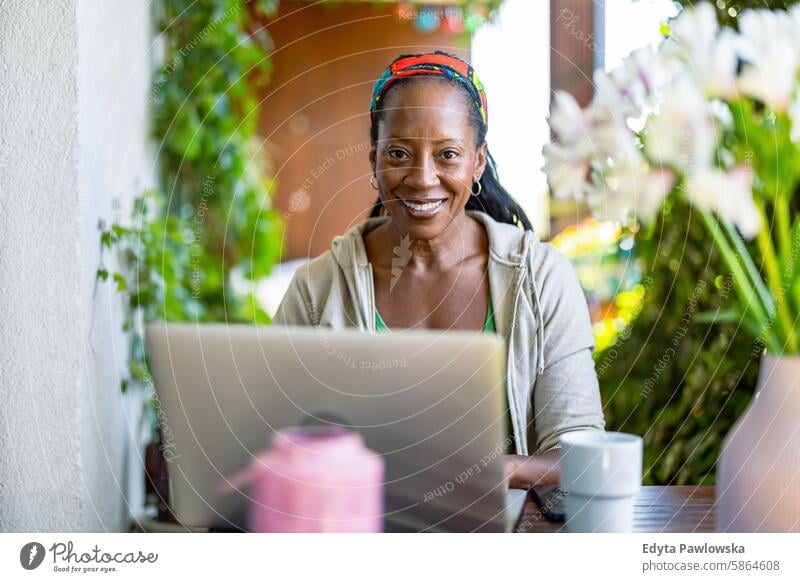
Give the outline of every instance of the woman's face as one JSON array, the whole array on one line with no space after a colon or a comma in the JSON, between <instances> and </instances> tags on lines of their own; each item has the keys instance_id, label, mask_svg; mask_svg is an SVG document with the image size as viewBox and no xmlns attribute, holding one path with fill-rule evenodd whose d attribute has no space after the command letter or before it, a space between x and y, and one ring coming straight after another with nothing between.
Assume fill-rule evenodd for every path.
<instances>
[{"instance_id":1,"label":"woman's face","mask_svg":"<svg viewBox=\"0 0 800 582\"><path fill-rule=\"evenodd\" d=\"M483 143L477 150L475 130L469 119L469 103L465 92L459 87L428 78L419 78L404 83L388 92L382 119L378 126L378 141L373 147L370 156L383 205L398 228L413 240L429 240L441 234L450 223L463 217L465 206L470 196L473 183L479 180L485 167L487 146Z\"/></svg>"}]
</instances>

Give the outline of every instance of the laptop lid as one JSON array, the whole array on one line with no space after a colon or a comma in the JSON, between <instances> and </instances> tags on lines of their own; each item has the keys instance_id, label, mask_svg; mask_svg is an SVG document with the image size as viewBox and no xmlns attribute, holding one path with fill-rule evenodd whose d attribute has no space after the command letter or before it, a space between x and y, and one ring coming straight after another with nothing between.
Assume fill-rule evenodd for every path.
<instances>
[{"instance_id":1,"label":"laptop lid","mask_svg":"<svg viewBox=\"0 0 800 582\"><path fill-rule=\"evenodd\" d=\"M221 496L218 487L269 447L273 431L289 426L313 423L343 424L361 432L368 447L381 455L385 463L385 521L387 530L446 531L505 531L504 507L506 490L502 459L504 436L505 347L501 336L474 332L404 331L373 335L356 330L333 331L326 328L233 325L151 324L147 330L162 431L172 450L168 464L172 508L181 523L194 527L246 528L247 489Z\"/></svg>"}]
</instances>

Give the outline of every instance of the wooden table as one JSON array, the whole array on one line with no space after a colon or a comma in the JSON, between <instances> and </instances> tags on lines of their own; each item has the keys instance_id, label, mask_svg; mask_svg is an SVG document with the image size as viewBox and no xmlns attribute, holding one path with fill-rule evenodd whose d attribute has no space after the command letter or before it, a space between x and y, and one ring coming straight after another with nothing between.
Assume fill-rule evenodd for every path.
<instances>
[{"instance_id":1,"label":"wooden table","mask_svg":"<svg viewBox=\"0 0 800 582\"><path fill-rule=\"evenodd\" d=\"M715 531L715 510L714 505L715 495L713 486L643 486L635 501L634 531L638 533L643 532L663 532L684 533L691 532L706 533ZM565 531L563 523L548 522L541 514L537 506L529 496L517 531L527 533L550 533Z\"/></svg>"},{"instance_id":2,"label":"wooden table","mask_svg":"<svg viewBox=\"0 0 800 582\"><path fill-rule=\"evenodd\" d=\"M667 533L707 533L715 531L715 491L713 486L643 486L635 502L634 531L638 533L662 532ZM533 500L529 497L516 531L523 533L553 533L565 531L564 524L549 522L544 518ZM200 531L209 531L205 528L190 530L176 523L161 522L148 519L134 525L131 531L143 532Z\"/></svg>"}]
</instances>

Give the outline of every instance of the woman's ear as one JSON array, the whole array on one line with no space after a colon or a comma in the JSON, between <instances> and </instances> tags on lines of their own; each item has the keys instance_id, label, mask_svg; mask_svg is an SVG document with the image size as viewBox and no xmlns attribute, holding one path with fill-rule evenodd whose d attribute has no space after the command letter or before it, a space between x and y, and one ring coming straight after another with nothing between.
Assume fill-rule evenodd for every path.
<instances>
[{"instance_id":1,"label":"woman's ear","mask_svg":"<svg viewBox=\"0 0 800 582\"><path fill-rule=\"evenodd\" d=\"M485 141L478 149L476 159L474 176L475 178L475 182L479 181L485 169L487 161L488 146Z\"/></svg>"}]
</instances>

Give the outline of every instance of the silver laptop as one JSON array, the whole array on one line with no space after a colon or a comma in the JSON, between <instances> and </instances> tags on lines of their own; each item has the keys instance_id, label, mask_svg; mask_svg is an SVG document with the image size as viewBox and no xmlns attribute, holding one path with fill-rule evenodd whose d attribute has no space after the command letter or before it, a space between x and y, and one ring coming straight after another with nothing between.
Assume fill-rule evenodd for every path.
<instances>
[{"instance_id":1,"label":"silver laptop","mask_svg":"<svg viewBox=\"0 0 800 582\"><path fill-rule=\"evenodd\" d=\"M505 346L500 336L473 332L403 331L381 334L302 327L175 324L152 324L146 329L165 443L170 449L168 468L172 509L181 524L191 528L246 530L247 489L221 495L219 488L269 446L273 431L289 426L308 424L339 424L360 432L369 448L381 455L385 463L384 522L386 531L509 531L520 516L527 491L507 489L502 456L508 435L504 434Z\"/></svg>"}]
</instances>

